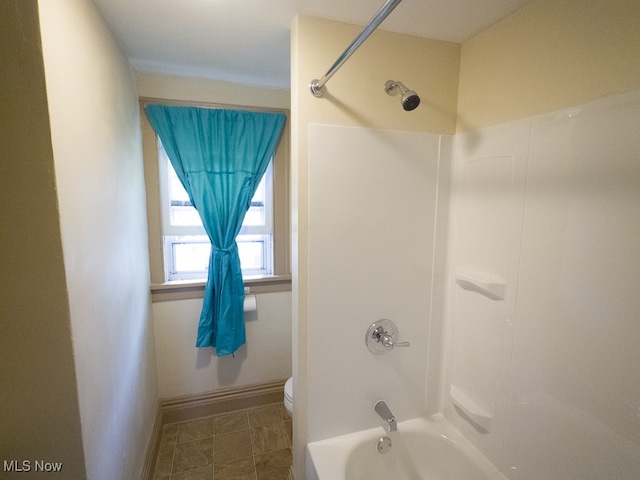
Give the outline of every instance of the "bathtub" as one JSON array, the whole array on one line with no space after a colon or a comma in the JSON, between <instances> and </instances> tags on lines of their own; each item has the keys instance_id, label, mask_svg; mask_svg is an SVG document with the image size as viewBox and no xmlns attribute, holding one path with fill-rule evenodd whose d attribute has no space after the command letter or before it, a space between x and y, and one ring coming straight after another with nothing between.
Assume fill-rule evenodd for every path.
<instances>
[{"instance_id":1,"label":"bathtub","mask_svg":"<svg viewBox=\"0 0 640 480\"><path fill-rule=\"evenodd\" d=\"M435 415L430 417L414 419L398 423L397 431L389 433L380 427L311 443L307 446L307 480L507 480L493 465L441 415ZM385 436L391 438L392 446L387 453L379 453L377 448L378 440Z\"/></svg>"}]
</instances>

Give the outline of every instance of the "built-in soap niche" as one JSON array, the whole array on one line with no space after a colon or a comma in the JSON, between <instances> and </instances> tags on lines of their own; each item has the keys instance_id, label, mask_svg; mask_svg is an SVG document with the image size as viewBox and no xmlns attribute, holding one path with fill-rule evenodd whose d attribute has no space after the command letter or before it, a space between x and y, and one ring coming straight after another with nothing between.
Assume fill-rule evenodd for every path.
<instances>
[{"instance_id":1,"label":"built-in soap niche","mask_svg":"<svg viewBox=\"0 0 640 480\"><path fill-rule=\"evenodd\" d=\"M466 419L485 432L491 431L495 406L492 402L497 386L492 381L476 387L474 396L484 398L480 400L475 399L453 383L450 385L449 394L452 403ZM496 275L457 268L455 272L455 281L457 286L465 290L482 296L491 301L501 301L505 299L506 281ZM476 315L478 321L476 326L480 326L500 317L500 306L488 303L488 308L481 307L473 313L469 312L468 318L473 322ZM496 348L484 354L477 344L474 350L467 349L467 356L470 357L469 362L474 362L477 366L479 359L493 359L499 361L496 357L501 352ZM481 362L481 369L485 372L494 372L499 374L500 365L493 365L488 362ZM471 339L469 327L465 327L465 332L458 332L458 339L465 337ZM483 311L485 312L486 322L479 320ZM458 295L459 301L463 301L464 296ZM474 338L483 338L481 332ZM468 368L458 363L458 368ZM496 339L500 332L496 332ZM459 307L458 312L464 309ZM464 319L459 320L464 323Z\"/></svg>"},{"instance_id":2,"label":"built-in soap niche","mask_svg":"<svg viewBox=\"0 0 640 480\"><path fill-rule=\"evenodd\" d=\"M504 300L495 300L477 290L487 288L464 280L463 286L457 285L454 295L452 332L453 336L453 352L451 360L452 371L449 392L450 400L464 415L465 420L472 422L474 427L481 427L484 432L491 431L492 420L495 415L497 398L499 394L505 333L505 319Z\"/></svg>"},{"instance_id":3,"label":"built-in soap niche","mask_svg":"<svg viewBox=\"0 0 640 480\"><path fill-rule=\"evenodd\" d=\"M450 385L449 394L452 402L457 409L469 420L486 432L492 431L493 414L484 408L453 384Z\"/></svg>"},{"instance_id":4,"label":"built-in soap niche","mask_svg":"<svg viewBox=\"0 0 640 480\"><path fill-rule=\"evenodd\" d=\"M505 400L508 388L508 364L512 338L512 322L515 305L514 298L525 186L527 149L530 126L529 121L521 121L505 126L490 127L474 133L478 140L474 142L466 142L464 134L459 137L454 180L455 202L457 217L455 232L456 244L452 275L451 343L448 386L445 393L456 425L472 438L478 447L491 458L499 456L501 441L500 420L505 414Z\"/></svg>"},{"instance_id":5,"label":"built-in soap niche","mask_svg":"<svg viewBox=\"0 0 640 480\"><path fill-rule=\"evenodd\" d=\"M504 300L505 296L506 284L505 280L497 276L481 272L473 272L459 267L455 272L455 280L457 285L466 290L476 292L493 300Z\"/></svg>"}]
</instances>

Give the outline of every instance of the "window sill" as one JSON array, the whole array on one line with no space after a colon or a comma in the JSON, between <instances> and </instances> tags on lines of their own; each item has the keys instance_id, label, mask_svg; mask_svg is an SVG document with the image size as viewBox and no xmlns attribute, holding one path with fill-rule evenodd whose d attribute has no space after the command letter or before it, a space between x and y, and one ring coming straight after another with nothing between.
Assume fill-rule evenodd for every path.
<instances>
[{"instance_id":1,"label":"window sill","mask_svg":"<svg viewBox=\"0 0 640 480\"><path fill-rule=\"evenodd\" d=\"M152 302L170 301L195 298L203 298L204 294L204 288L206 283L204 280L192 281L173 281L160 284L151 284ZM245 288L249 288L251 293L270 293L291 291L291 274L285 274L283 275L257 276L251 276L244 279Z\"/></svg>"}]
</instances>

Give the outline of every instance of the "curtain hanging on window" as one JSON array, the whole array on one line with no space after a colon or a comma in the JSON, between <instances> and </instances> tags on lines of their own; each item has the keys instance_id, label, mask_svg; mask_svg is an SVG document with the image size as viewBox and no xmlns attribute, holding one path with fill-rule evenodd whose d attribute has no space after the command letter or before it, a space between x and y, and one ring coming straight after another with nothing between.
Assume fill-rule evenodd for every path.
<instances>
[{"instance_id":1,"label":"curtain hanging on window","mask_svg":"<svg viewBox=\"0 0 640 480\"><path fill-rule=\"evenodd\" d=\"M232 354L245 343L244 304L244 287L236 239L255 191L276 149L285 121L285 114L241 111L205 108L146 105L146 112L151 124L159 137L178 176L200 216L212 245L202 312L200 317L196 347L215 347L217 356Z\"/></svg>"}]
</instances>

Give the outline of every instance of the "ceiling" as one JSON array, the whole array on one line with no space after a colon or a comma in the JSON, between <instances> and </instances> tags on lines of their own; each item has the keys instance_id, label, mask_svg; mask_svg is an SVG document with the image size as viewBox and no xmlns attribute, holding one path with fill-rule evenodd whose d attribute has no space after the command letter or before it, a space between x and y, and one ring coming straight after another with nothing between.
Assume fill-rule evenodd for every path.
<instances>
[{"instance_id":1,"label":"ceiling","mask_svg":"<svg viewBox=\"0 0 640 480\"><path fill-rule=\"evenodd\" d=\"M290 84L290 26L296 13L365 26L384 4L384 0L121 0L93 0L136 69L142 71L207 78L234 83L288 89ZM519 8L529 0L403 0L380 26L383 30L460 43Z\"/></svg>"}]
</instances>

